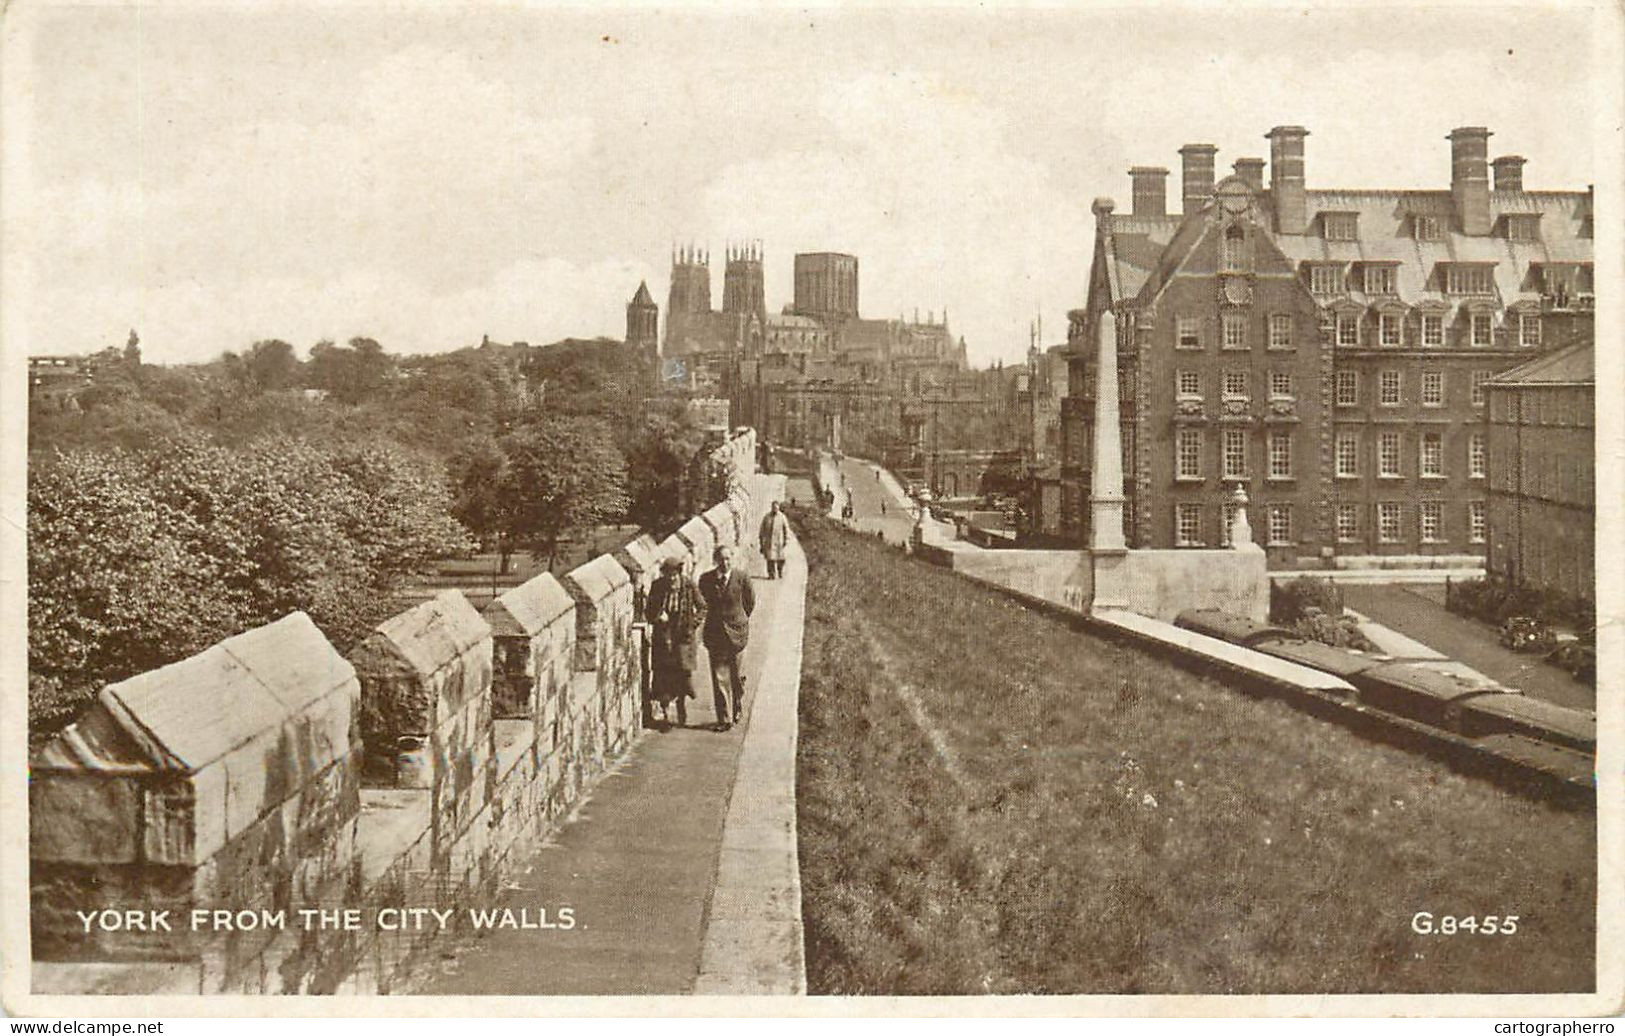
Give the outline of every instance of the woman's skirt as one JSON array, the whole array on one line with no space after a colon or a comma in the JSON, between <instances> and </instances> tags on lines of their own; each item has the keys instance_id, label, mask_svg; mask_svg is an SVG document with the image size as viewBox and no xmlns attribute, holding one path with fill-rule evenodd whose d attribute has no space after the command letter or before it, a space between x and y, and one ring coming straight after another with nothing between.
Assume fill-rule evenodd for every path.
<instances>
[{"instance_id":1,"label":"woman's skirt","mask_svg":"<svg viewBox=\"0 0 1625 1036\"><path fill-rule=\"evenodd\" d=\"M692 674L692 668L685 668L670 660L656 659L652 668L651 697L655 702L664 704L674 701L680 697L694 697Z\"/></svg>"}]
</instances>

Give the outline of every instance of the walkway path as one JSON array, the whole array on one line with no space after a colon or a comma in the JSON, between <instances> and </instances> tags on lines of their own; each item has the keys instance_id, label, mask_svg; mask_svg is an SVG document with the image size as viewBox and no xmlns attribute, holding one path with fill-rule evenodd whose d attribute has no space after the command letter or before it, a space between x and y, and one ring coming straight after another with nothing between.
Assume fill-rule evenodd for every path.
<instances>
[{"instance_id":1,"label":"walkway path","mask_svg":"<svg viewBox=\"0 0 1625 1036\"><path fill-rule=\"evenodd\" d=\"M881 531L888 543L902 544L908 541L914 522L911 502L893 491L885 482L876 478L878 468L872 463L852 458L843 458L839 466L847 487L852 493L856 526L861 531L871 533ZM884 502L885 514L880 511Z\"/></svg>"},{"instance_id":2,"label":"walkway path","mask_svg":"<svg viewBox=\"0 0 1625 1036\"><path fill-rule=\"evenodd\" d=\"M1500 683L1560 705L1586 709L1595 709L1595 690L1535 656L1515 653L1500 645L1495 630L1472 619L1448 611L1439 600L1443 587L1343 584L1342 589L1346 606L1469 666Z\"/></svg>"},{"instance_id":3,"label":"walkway path","mask_svg":"<svg viewBox=\"0 0 1625 1036\"><path fill-rule=\"evenodd\" d=\"M752 747L759 715L772 717L765 735L782 746L788 711L789 783L755 792L789 802L791 871L794 863L793 821L794 727L806 562L797 548L792 562L800 579L767 580L761 556L744 549L739 555L753 576L758 601L745 658L747 685L743 723L727 733L715 733L707 661L702 648L687 728L648 732L495 902L494 907L546 909L550 918L570 906L577 926L572 930L502 930L466 936L445 950L412 992L435 995L631 995L695 993L707 944L707 930L724 842L739 842L729 804L748 775L739 771L742 753L757 758L750 780L783 774ZM764 963L710 950L706 991L800 992L774 983L800 977L799 886L795 890L794 961L784 960L786 937L746 914L744 928L779 933L776 957ZM733 967L757 969L746 991L729 971ZM741 926L737 888L729 894L733 931ZM743 878L736 869L724 878L732 889ZM767 802L771 819L778 802Z\"/></svg>"}]
</instances>

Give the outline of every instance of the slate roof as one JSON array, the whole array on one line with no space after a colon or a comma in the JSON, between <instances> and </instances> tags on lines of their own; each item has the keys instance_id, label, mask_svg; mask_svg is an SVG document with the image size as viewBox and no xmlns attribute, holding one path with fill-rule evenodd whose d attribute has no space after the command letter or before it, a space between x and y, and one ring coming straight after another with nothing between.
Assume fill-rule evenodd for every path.
<instances>
[{"instance_id":1,"label":"slate roof","mask_svg":"<svg viewBox=\"0 0 1625 1036\"><path fill-rule=\"evenodd\" d=\"M631 302L632 305L643 307L655 307L655 303L647 287L646 281L640 281L640 285Z\"/></svg>"},{"instance_id":2,"label":"slate roof","mask_svg":"<svg viewBox=\"0 0 1625 1036\"><path fill-rule=\"evenodd\" d=\"M1591 262L1594 242L1582 233L1592 214L1589 192L1529 191L1491 191L1492 234L1485 236L1464 235L1454 228L1454 205L1450 191L1350 190L1307 190L1308 233L1276 234L1271 226L1272 191L1248 188L1263 219L1254 224L1296 269L1309 262L1390 263L1396 266L1396 296L1367 296L1356 274L1349 290L1336 296L1362 307L1392 300L1411 307L1430 302L1449 310L1472 298L1444 294L1444 263L1492 263L1496 293L1502 305L1538 304L1542 294L1537 270L1542 264ZM1105 253L1112 298L1148 302L1177 274L1182 263L1213 225L1204 217L1107 215ZM1356 214L1359 236L1353 241L1326 240L1320 216L1328 212ZM1503 231L1505 215L1541 213L1537 240L1510 240ZM1417 240L1413 224L1415 216L1432 216L1440 222L1437 240ZM1245 183L1230 176L1220 186ZM1212 208L1212 202L1195 215L1202 216Z\"/></svg>"},{"instance_id":3,"label":"slate roof","mask_svg":"<svg viewBox=\"0 0 1625 1036\"><path fill-rule=\"evenodd\" d=\"M777 327L797 328L813 330L826 330L826 325L821 321L809 316L797 314L779 313L781 314L769 314L767 318L767 324L770 328Z\"/></svg>"},{"instance_id":4,"label":"slate roof","mask_svg":"<svg viewBox=\"0 0 1625 1036\"><path fill-rule=\"evenodd\" d=\"M1561 349L1490 378L1486 384L1491 386L1595 384L1594 349L1592 343L1581 343Z\"/></svg>"}]
</instances>

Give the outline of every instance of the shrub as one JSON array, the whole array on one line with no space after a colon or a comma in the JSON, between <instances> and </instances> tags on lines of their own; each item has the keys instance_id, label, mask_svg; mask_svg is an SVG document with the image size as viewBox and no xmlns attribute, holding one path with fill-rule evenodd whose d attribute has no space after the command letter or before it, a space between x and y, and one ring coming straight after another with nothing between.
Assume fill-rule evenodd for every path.
<instances>
[{"instance_id":1,"label":"shrub","mask_svg":"<svg viewBox=\"0 0 1625 1036\"><path fill-rule=\"evenodd\" d=\"M1344 614L1341 590L1329 579L1303 576L1284 583L1271 582L1270 621L1291 631L1297 636L1332 646L1365 651L1375 650L1375 645L1364 636L1353 618Z\"/></svg>"},{"instance_id":2,"label":"shrub","mask_svg":"<svg viewBox=\"0 0 1625 1036\"><path fill-rule=\"evenodd\" d=\"M1373 651L1377 648L1361 631L1353 617L1345 614L1332 616L1313 606L1309 606L1304 615L1288 627L1297 636L1332 646L1362 651Z\"/></svg>"},{"instance_id":3,"label":"shrub","mask_svg":"<svg viewBox=\"0 0 1625 1036\"><path fill-rule=\"evenodd\" d=\"M1305 616L1311 607L1327 616L1335 617L1343 615L1342 592L1328 579L1303 576L1284 583L1271 582L1269 620L1278 625L1292 625Z\"/></svg>"},{"instance_id":4,"label":"shrub","mask_svg":"<svg viewBox=\"0 0 1625 1036\"><path fill-rule=\"evenodd\" d=\"M1590 642L1594 636L1595 608L1591 602L1554 591L1510 584L1501 579L1491 577L1447 583L1446 604L1449 611L1475 618L1498 627L1513 616L1531 616L1549 624L1573 628L1583 640Z\"/></svg>"}]
</instances>

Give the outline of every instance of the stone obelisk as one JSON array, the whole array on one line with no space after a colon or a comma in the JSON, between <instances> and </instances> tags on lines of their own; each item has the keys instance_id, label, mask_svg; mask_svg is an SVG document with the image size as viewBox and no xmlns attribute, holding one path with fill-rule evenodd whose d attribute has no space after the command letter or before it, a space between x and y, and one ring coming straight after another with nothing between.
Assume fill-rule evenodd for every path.
<instances>
[{"instance_id":1,"label":"stone obelisk","mask_svg":"<svg viewBox=\"0 0 1625 1036\"><path fill-rule=\"evenodd\" d=\"M1092 609L1128 607L1128 595L1126 583L1127 550L1124 529L1124 494L1115 313L1105 309L1098 318L1091 482L1089 548L1093 573Z\"/></svg>"}]
</instances>

